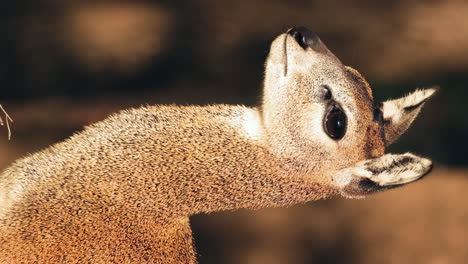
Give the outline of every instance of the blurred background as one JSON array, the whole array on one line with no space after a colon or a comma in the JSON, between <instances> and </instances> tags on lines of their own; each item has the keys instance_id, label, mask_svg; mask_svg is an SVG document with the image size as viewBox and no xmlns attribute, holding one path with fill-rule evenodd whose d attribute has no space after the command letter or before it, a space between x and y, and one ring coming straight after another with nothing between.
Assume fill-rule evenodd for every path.
<instances>
[{"instance_id":1,"label":"blurred background","mask_svg":"<svg viewBox=\"0 0 468 264\"><path fill-rule=\"evenodd\" d=\"M439 85L439 92L427 105L410 130L388 151L397 152L410 151L433 158L436 163L436 170L424 180L406 187L375 195L364 200L331 199L285 209L267 209L254 212L247 211L225 212L193 217L192 222L200 263L247 263L251 264L312 263L465 263L468 258L468 211L465 192L468 188L468 121L467 114L468 76L468 2L463 0L321 1L308 0L282 1L239 0L235 1L206 0L150 1L139 0L119 1L24 0L3 2L0 9L0 102L14 120L12 141L7 141L7 129L0 129L0 170L16 159L64 139L87 124L101 120L111 113L120 109L148 104L197 104L220 103L256 105L260 96L264 64L272 38L295 25L303 25L317 32L325 44L346 64L358 69L369 81L378 100L399 97L416 88Z\"/></svg>"}]
</instances>

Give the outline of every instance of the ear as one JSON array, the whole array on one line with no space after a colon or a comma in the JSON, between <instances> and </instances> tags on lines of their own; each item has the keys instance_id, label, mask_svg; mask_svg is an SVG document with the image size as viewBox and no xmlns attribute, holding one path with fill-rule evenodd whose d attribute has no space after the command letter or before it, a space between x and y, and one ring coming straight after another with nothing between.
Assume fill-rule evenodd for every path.
<instances>
[{"instance_id":1,"label":"ear","mask_svg":"<svg viewBox=\"0 0 468 264\"><path fill-rule=\"evenodd\" d=\"M401 186L420 179L431 171L433 163L429 160L409 153L403 154L386 154L380 157L367 160L361 162L352 167L344 169L338 172L334 180L337 184L342 194L347 197L354 198L358 198L376 192Z\"/></svg>"},{"instance_id":2,"label":"ear","mask_svg":"<svg viewBox=\"0 0 468 264\"><path fill-rule=\"evenodd\" d=\"M384 128L386 144L388 146L395 142L409 127L416 118L425 102L436 92L436 88L429 88L431 89L417 90L403 98L386 101L383 104L382 108L384 123Z\"/></svg>"}]
</instances>

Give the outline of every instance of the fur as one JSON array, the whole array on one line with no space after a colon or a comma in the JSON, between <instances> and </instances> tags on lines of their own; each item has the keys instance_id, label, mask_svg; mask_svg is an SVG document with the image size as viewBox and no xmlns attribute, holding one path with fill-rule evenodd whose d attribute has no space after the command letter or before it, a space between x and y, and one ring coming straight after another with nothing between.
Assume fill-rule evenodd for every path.
<instances>
[{"instance_id":1,"label":"fur","mask_svg":"<svg viewBox=\"0 0 468 264\"><path fill-rule=\"evenodd\" d=\"M418 90L402 98L387 101L383 103L382 111L385 113L383 117L385 124L385 136L387 144L389 145L396 141L409 127L419 113L426 101L436 92L436 88L429 88L431 89Z\"/></svg>"},{"instance_id":2,"label":"fur","mask_svg":"<svg viewBox=\"0 0 468 264\"><path fill-rule=\"evenodd\" d=\"M416 180L428 172L430 161L408 154L384 154L383 123L375 121L375 105L369 85L357 71L345 66L323 45L319 52L302 48L287 34L282 34L273 42L266 67L263 104L255 108L224 105L202 106L151 106L122 111L47 149L18 160L0 175L0 263L197 263L189 221L190 215L242 208L256 209L265 207L286 206L326 198L338 193L351 197L357 197ZM320 96L321 84L329 85L333 99L342 106L348 117L349 127L345 136L339 141L333 140L324 133L323 122L326 104Z\"/></svg>"}]
</instances>

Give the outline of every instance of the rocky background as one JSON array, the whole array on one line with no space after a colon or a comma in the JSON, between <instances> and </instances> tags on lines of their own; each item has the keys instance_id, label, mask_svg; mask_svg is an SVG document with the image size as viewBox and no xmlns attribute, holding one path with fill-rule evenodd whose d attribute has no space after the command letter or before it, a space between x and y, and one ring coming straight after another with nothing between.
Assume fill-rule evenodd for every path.
<instances>
[{"instance_id":1,"label":"rocky background","mask_svg":"<svg viewBox=\"0 0 468 264\"><path fill-rule=\"evenodd\" d=\"M124 108L163 103L192 104L224 103L255 105L260 97L264 61L272 38L294 25L304 25L316 31L329 48L346 64L358 69L372 84L376 99L383 100L400 96L418 87L440 85L439 93L426 105L421 116L403 138L388 150L394 152L411 151L435 159L437 169L425 180L404 188L384 193L359 201L337 198L285 209L270 209L253 212L242 211L196 216L192 220L201 263L438 263L465 263L468 256L468 210L464 205L468 183L468 122L466 105L468 78L468 2L462 0L322 1L238 0L118 1L24 0L19 2L10 1L0 4L0 102L14 119L12 141L7 140L6 129L0 129L0 169L4 168L14 160L67 137L87 124L101 120L111 113Z\"/></svg>"}]
</instances>

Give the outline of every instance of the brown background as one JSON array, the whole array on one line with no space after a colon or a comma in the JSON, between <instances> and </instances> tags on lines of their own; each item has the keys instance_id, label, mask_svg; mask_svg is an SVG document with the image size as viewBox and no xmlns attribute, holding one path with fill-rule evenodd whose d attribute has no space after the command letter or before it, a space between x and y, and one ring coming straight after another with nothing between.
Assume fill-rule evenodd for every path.
<instances>
[{"instance_id":1,"label":"brown background","mask_svg":"<svg viewBox=\"0 0 468 264\"><path fill-rule=\"evenodd\" d=\"M304 25L316 31L329 48L346 64L356 68L367 77L378 100L397 97L417 87L436 85L441 87L436 97L427 104L421 116L403 138L389 150L393 152L411 151L435 159L437 169L427 179L404 188L387 192L360 201L337 198L285 209L267 209L256 212L239 211L197 216L192 219L201 263L465 263L468 256L468 217L465 203L468 184L468 122L466 105L468 78L468 2L451 0L341 1L261 1L257 0L105 1L23 0L0 3L0 102L14 119L12 141L7 141L5 129L0 129L0 169L4 168L14 160L67 137L87 124L101 120L114 111L144 104L172 103L187 104L225 103L255 105L260 95L264 63L271 40L278 34L295 25Z\"/></svg>"}]
</instances>

